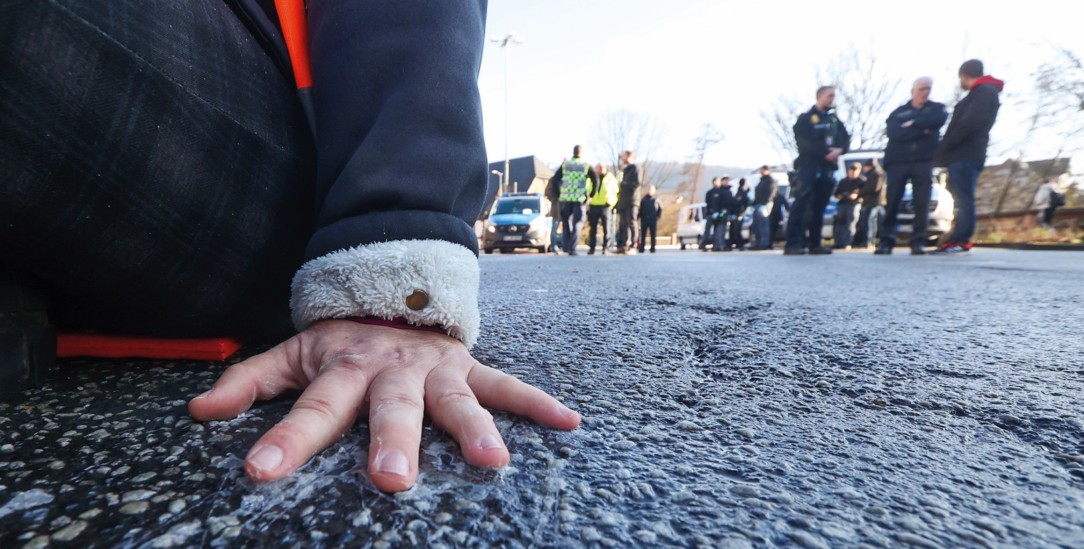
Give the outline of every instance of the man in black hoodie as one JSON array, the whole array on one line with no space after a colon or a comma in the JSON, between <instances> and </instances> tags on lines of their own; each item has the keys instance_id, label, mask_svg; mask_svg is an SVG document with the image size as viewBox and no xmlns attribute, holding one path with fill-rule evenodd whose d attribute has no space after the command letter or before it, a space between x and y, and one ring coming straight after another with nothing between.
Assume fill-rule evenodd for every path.
<instances>
[{"instance_id":1,"label":"man in black hoodie","mask_svg":"<svg viewBox=\"0 0 1084 549\"><path fill-rule=\"evenodd\" d=\"M618 192L618 197L614 210L618 217L618 228L616 238L616 254L634 253L636 236L636 218L637 196L641 181L641 174L635 162L635 155L633 151L627 150L622 153L620 160L624 166Z\"/></svg>"},{"instance_id":2,"label":"man in black hoodie","mask_svg":"<svg viewBox=\"0 0 1084 549\"><path fill-rule=\"evenodd\" d=\"M800 154L794 163L797 171L796 184L791 190L793 200L787 225L784 255L828 255L833 251L821 245L824 212L835 186L834 174L838 157L849 150L850 136L834 109L835 89L829 85L817 90L817 102L810 110L800 115L793 129Z\"/></svg>"},{"instance_id":3,"label":"man in black hoodie","mask_svg":"<svg viewBox=\"0 0 1084 549\"><path fill-rule=\"evenodd\" d=\"M712 180L713 187L706 193L705 200L706 219L704 239L701 246L701 250L706 250L706 246L710 238L713 245L712 251L722 252L727 239L726 222L728 212L732 205L733 196L729 186L729 177L724 176Z\"/></svg>"},{"instance_id":4,"label":"man in black hoodie","mask_svg":"<svg viewBox=\"0 0 1084 549\"><path fill-rule=\"evenodd\" d=\"M891 254L896 242L897 219L906 184L910 181L912 188L912 201L914 213L910 245L912 255L923 255L926 241L930 199L932 190L932 161L939 139L939 131L949 116L943 104L928 100L933 82L928 76L915 79L911 93L911 100L893 111L886 121L888 140L883 163L887 173L887 193L888 203L880 241L874 253L878 255Z\"/></svg>"},{"instance_id":5,"label":"man in black hoodie","mask_svg":"<svg viewBox=\"0 0 1084 549\"><path fill-rule=\"evenodd\" d=\"M956 254L970 251L975 227L975 191L978 177L984 167L990 131L994 125L1000 105L999 96L1005 82L984 74L984 68L981 60L973 59L962 63L959 73L961 87L969 92L957 105L943 139L934 154L933 165L948 168L948 188L953 197L956 209L953 232L935 253L941 254Z\"/></svg>"}]
</instances>

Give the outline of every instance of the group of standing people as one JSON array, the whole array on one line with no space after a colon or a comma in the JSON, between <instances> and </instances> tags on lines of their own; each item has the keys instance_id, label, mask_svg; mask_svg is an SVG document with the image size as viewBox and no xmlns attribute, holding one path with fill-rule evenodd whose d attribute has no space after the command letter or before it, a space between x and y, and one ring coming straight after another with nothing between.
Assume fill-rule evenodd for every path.
<instances>
[{"instance_id":1,"label":"group of standing people","mask_svg":"<svg viewBox=\"0 0 1084 549\"><path fill-rule=\"evenodd\" d=\"M985 164L989 135L1000 107L999 96L1004 82L985 74L982 62L974 59L962 63L958 73L961 87L969 93L958 102L943 139L939 130L949 118L945 105L929 100L933 80L925 77L915 80L909 101L892 112L886 121L888 141L883 161L886 177L884 218L880 225L880 239L874 254L889 255L895 246L899 211L906 184L911 183L914 212L914 224L909 242L912 255L924 255L934 166L947 168L949 189L956 207L953 231L934 253L955 254L970 251L975 227L975 191L979 174ZM835 91L830 85L817 90L816 104L798 118L793 130L800 154L795 162L796 174L784 255L828 255L833 251L821 244L823 214L833 191L840 201L840 214L837 219L836 246L850 245L854 215L861 207L860 221L865 218L867 242L876 229L881 200L875 185L870 183L871 170L862 176L863 166L850 166L847 177L837 187L833 175L840 156L850 149L850 135L834 109Z\"/></svg>"},{"instance_id":2,"label":"group of standing people","mask_svg":"<svg viewBox=\"0 0 1084 549\"><path fill-rule=\"evenodd\" d=\"M593 255L599 247L601 254L606 254L610 243L610 230L615 216L617 226L614 252L618 254L643 253L650 236L650 252L655 253L658 221L662 214L662 206L656 198L656 186L647 186L645 196L638 198L642 175L635 161L635 153L630 150L623 151L620 157L621 177L619 182L602 163L592 167L582 159L583 151L579 144L573 148L572 158L564 160L548 183L545 193L551 204L550 215L553 219L551 231L551 248L553 252L575 256L580 242L586 213L586 221L589 225L588 244L588 255ZM562 240L558 246L558 233Z\"/></svg>"}]
</instances>

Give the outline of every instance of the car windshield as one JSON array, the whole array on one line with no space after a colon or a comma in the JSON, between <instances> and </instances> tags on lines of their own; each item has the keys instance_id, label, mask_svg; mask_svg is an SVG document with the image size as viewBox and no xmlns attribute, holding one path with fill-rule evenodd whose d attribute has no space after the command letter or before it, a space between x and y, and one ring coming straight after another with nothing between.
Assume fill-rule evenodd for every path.
<instances>
[{"instance_id":1,"label":"car windshield","mask_svg":"<svg viewBox=\"0 0 1084 549\"><path fill-rule=\"evenodd\" d=\"M506 214L514 214L535 213L540 211L539 203L539 199L535 198L516 198L512 199L502 199L498 201L494 213L495 215Z\"/></svg>"}]
</instances>

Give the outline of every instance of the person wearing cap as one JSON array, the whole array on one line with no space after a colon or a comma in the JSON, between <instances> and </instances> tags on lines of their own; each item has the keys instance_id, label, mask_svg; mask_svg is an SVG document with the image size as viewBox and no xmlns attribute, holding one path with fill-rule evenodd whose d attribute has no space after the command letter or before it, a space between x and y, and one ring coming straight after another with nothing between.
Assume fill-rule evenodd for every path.
<instances>
[{"instance_id":1,"label":"person wearing cap","mask_svg":"<svg viewBox=\"0 0 1084 549\"><path fill-rule=\"evenodd\" d=\"M934 155L933 165L948 168L948 189L953 197L956 210L953 229L947 240L934 252L940 255L952 255L970 251L975 227L975 191L979 175L984 168L990 131L995 123L1000 106L999 95L1004 87L1004 82L985 74L983 63L975 58L963 63L959 70L960 86L969 92L956 106L944 136Z\"/></svg>"},{"instance_id":2,"label":"person wearing cap","mask_svg":"<svg viewBox=\"0 0 1084 549\"><path fill-rule=\"evenodd\" d=\"M759 168L760 179L755 188L752 205L753 209L753 220L751 229L753 244L750 250L764 250L769 249L771 242L771 231L769 218L778 189L778 184L771 175L771 170L769 166L765 165Z\"/></svg>"},{"instance_id":3,"label":"person wearing cap","mask_svg":"<svg viewBox=\"0 0 1084 549\"><path fill-rule=\"evenodd\" d=\"M837 210L834 227L834 249L849 249L853 240L861 189L865 183L865 178L862 174L862 163L854 162L849 166L847 174L839 183L834 194L837 199Z\"/></svg>"},{"instance_id":4,"label":"person wearing cap","mask_svg":"<svg viewBox=\"0 0 1084 549\"><path fill-rule=\"evenodd\" d=\"M925 76L914 80L910 100L893 111L886 120L888 140L883 161L886 172L887 186L887 207L880 240L874 253L878 255L890 255L896 244L898 216L906 185L910 183L912 188L913 224L909 242L912 255L924 255L927 236L929 209L932 190L932 161L940 136L940 130L948 116L945 105L929 100L933 80Z\"/></svg>"},{"instance_id":5,"label":"person wearing cap","mask_svg":"<svg viewBox=\"0 0 1084 549\"><path fill-rule=\"evenodd\" d=\"M793 199L787 224L787 237L784 255L827 255L832 253L831 249L821 245L823 220L823 215L835 187L834 175L838 158L849 150L850 136L834 109L835 87L822 85L816 92L816 104L808 111L800 115L793 128L799 154L795 162L797 184L791 190Z\"/></svg>"}]
</instances>

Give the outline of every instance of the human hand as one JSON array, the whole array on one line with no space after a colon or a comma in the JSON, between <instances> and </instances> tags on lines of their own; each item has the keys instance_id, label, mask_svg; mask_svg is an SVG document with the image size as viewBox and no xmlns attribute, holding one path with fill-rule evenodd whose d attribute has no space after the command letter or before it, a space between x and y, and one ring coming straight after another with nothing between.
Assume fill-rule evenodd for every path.
<instances>
[{"instance_id":1,"label":"human hand","mask_svg":"<svg viewBox=\"0 0 1084 549\"><path fill-rule=\"evenodd\" d=\"M830 162L835 163L840 155L842 154L842 148L830 148L828 154L824 157Z\"/></svg>"},{"instance_id":2,"label":"human hand","mask_svg":"<svg viewBox=\"0 0 1084 549\"><path fill-rule=\"evenodd\" d=\"M907 128L908 128L912 126L914 122L913 120L908 120L900 125L902 126L900 127Z\"/></svg>"},{"instance_id":3,"label":"human hand","mask_svg":"<svg viewBox=\"0 0 1084 549\"><path fill-rule=\"evenodd\" d=\"M462 343L444 334L361 324L348 320L323 320L268 351L229 367L209 391L189 401L189 411L196 420L230 419L249 409L256 400L271 399L288 390L304 390L288 414L253 445L243 464L248 477L255 482L266 482L286 476L339 438L363 413L368 415L371 436L368 470L373 482L380 490L394 492L409 489L417 479L423 412L428 412L432 420L456 439L467 462L481 467L504 467L510 457L490 414L483 405L529 417L545 427L568 430L578 427L581 417L546 393L511 376L477 362Z\"/></svg>"}]
</instances>

